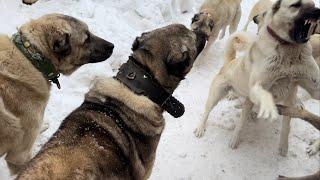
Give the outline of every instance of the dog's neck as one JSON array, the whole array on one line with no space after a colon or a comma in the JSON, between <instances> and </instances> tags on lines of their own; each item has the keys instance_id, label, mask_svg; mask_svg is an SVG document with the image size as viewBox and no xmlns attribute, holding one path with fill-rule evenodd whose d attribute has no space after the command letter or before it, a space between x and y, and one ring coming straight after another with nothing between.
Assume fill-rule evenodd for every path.
<instances>
[{"instance_id":1,"label":"dog's neck","mask_svg":"<svg viewBox=\"0 0 320 180\"><path fill-rule=\"evenodd\" d=\"M130 57L127 63L123 64L119 70L118 74L115 77L116 79L124 84L132 91L136 94L145 96L155 103L160 107L176 118L181 117L184 113L184 108L183 104L176 99L162 87L158 81L154 79L154 77L150 74L138 63L136 61L133 57Z\"/></svg>"},{"instance_id":2,"label":"dog's neck","mask_svg":"<svg viewBox=\"0 0 320 180\"><path fill-rule=\"evenodd\" d=\"M291 44L291 43L287 41L282 38L269 26L265 27L267 28L267 32L277 41L281 44L283 45L287 45Z\"/></svg>"},{"instance_id":3,"label":"dog's neck","mask_svg":"<svg viewBox=\"0 0 320 180\"><path fill-rule=\"evenodd\" d=\"M21 52L33 65L37 70L41 72L44 77L50 82L55 83L60 90L60 84L58 80L60 74L50 60L43 55L37 48L37 47L33 45L22 35L18 32L12 36L12 41Z\"/></svg>"},{"instance_id":4,"label":"dog's neck","mask_svg":"<svg viewBox=\"0 0 320 180\"><path fill-rule=\"evenodd\" d=\"M126 114L123 120L126 125L135 131L150 136L157 135L161 134L165 123L162 114L163 112L160 107L153 102L145 96L138 95L133 92L127 87L123 84L117 80L113 78L102 78L96 80L93 86L87 94L86 93L85 101L87 101L104 105L108 101L117 101L119 110ZM139 120L133 121L129 119L135 119L139 118Z\"/></svg>"}]
</instances>

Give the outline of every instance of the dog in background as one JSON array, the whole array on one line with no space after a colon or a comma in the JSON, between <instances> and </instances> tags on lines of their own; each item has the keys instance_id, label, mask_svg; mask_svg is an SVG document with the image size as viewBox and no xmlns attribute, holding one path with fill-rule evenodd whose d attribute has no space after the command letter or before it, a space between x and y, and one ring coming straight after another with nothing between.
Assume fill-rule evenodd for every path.
<instances>
[{"instance_id":1,"label":"dog in background","mask_svg":"<svg viewBox=\"0 0 320 180\"><path fill-rule=\"evenodd\" d=\"M191 69L196 58L205 46L206 41L204 37L189 30L183 25L175 24L149 32L143 34L134 41L132 48L133 52L127 63L123 64L114 78L102 79L96 81L91 89L86 95L84 103L67 117L54 135L44 146L23 172L16 179L30 179L34 180L41 179L130 179L145 180L150 176L156 155L156 151L165 123L162 113L166 111L175 117L180 117L184 111L183 105L171 95L181 81Z\"/></svg>"},{"instance_id":2,"label":"dog in background","mask_svg":"<svg viewBox=\"0 0 320 180\"><path fill-rule=\"evenodd\" d=\"M244 27L243 30L244 31L246 31L250 22L252 21L254 17L265 12L272 7L272 4L276 1L274 0L259 0L253 7L250 12L247 22Z\"/></svg>"},{"instance_id":3,"label":"dog in background","mask_svg":"<svg viewBox=\"0 0 320 180\"><path fill-rule=\"evenodd\" d=\"M27 162L31 159L33 145L39 133L43 121L44 111L47 104L50 92L50 81L56 83L60 86L57 79L60 73L69 75L82 65L89 63L94 63L106 60L112 53L114 47L112 43L106 41L92 34L89 30L86 24L72 17L58 14L50 14L29 22L21 26L11 40L7 35L0 35L0 157L6 155L5 160L6 160L12 174L14 174Z\"/></svg>"},{"instance_id":4,"label":"dog in background","mask_svg":"<svg viewBox=\"0 0 320 180\"><path fill-rule=\"evenodd\" d=\"M203 4L200 9L200 12L193 16L191 26L192 30L196 31L200 31L204 33L208 39L208 43L204 51L204 57L214 41L216 40L220 32L220 40L225 36L226 29L229 25L229 33L231 34L237 30L238 26L241 16L241 0L205 0Z\"/></svg>"},{"instance_id":5,"label":"dog in background","mask_svg":"<svg viewBox=\"0 0 320 180\"><path fill-rule=\"evenodd\" d=\"M241 116L236 125L233 136L229 144L231 148L236 148L239 143L240 132L248 119L253 106L255 105L259 106L259 110L258 117L266 119L276 119L278 115L275 103L281 103L290 107L295 105L296 99L297 87L300 86L306 90L314 99L320 99L320 76L319 69L312 55L312 48L309 41L310 37L315 31L317 23L320 17L320 9L315 7L313 0L278 0L266 14L264 19L265 23L260 30L257 40L253 42L249 50L244 57L225 63L226 64L212 82L204 114L202 119L198 127L195 131L196 137L202 137L205 131L207 120L210 112L221 99L226 96L231 89L246 99L243 105ZM284 156L288 151L288 138L290 130L290 117L284 116L283 118L280 138L279 153Z\"/></svg>"}]
</instances>

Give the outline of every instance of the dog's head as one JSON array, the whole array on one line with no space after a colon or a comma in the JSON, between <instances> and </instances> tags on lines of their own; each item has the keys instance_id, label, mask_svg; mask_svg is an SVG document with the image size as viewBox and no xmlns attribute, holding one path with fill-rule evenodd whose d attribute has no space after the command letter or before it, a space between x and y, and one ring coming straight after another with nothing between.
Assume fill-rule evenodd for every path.
<instances>
[{"instance_id":1,"label":"dog's head","mask_svg":"<svg viewBox=\"0 0 320 180\"><path fill-rule=\"evenodd\" d=\"M195 60L199 54L203 49L206 41L204 37L188 29L184 26L179 24L174 24L150 32L144 33L139 37L136 38L133 44L132 48L133 52L132 56L136 59L137 63L143 66L167 91L172 93L179 83L191 69Z\"/></svg>"},{"instance_id":2,"label":"dog's head","mask_svg":"<svg viewBox=\"0 0 320 180\"><path fill-rule=\"evenodd\" d=\"M304 43L308 41L311 35L315 33L317 21L319 20L320 16L320 9L315 7L314 1L310 0L278 0L273 6L271 10L267 13L266 17L266 21L267 25L271 26L276 33L282 38L287 41L293 43Z\"/></svg>"},{"instance_id":3,"label":"dog's head","mask_svg":"<svg viewBox=\"0 0 320 180\"><path fill-rule=\"evenodd\" d=\"M114 45L111 43L103 39L96 36L90 32L87 25L79 20L69 16L57 14L51 14L42 17L36 20L34 20L24 25L19 29L20 33L24 36L35 46L49 59L50 59L58 71L64 74L69 75L82 65L89 63L94 63L103 61L110 57L113 51Z\"/></svg>"},{"instance_id":4,"label":"dog's head","mask_svg":"<svg viewBox=\"0 0 320 180\"><path fill-rule=\"evenodd\" d=\"M204 11L196 14L195 14L193 18L192 17L191 28L192 30L198 33L201 33L206 36L206 38L207 40L212 33L214 29L215 24L214 21L214 17L210 14Z\"/></svg>"}]
</instances>

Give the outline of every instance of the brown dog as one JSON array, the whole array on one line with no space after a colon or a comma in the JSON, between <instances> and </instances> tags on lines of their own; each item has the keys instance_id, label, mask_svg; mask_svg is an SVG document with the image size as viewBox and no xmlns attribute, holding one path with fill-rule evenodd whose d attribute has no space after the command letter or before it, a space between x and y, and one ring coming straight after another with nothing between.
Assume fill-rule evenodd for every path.
<instances>
[{"instance_id":1,"label":"brown dog","mask_svg":"<svg viewBox=\"0 0 320 180\"><path fill-rule=\"evenodd\" d=\"M79 67L87 63L91 63L103 61L109 57L114 49L112 44L90 33L86 24L72 17L56 14L50 14L24 24L11 39L7 36L3 35L0 36L0 157L6 154L6 160L13 174L17 173L18 169L31 159L32 147L39 133L43 120L44 111L48 101L50 89L50 81L55 82L59 86L57 79L60 73L68 75L75 71Z\"/></svg>"},{"instance_id":2,"label":"brown dog","mask_svg":"<svg viewBox=\"0 0 320 180\"><path fill-rule=\"evenodd\" d=\"M162 114L164 110L176 117L182 116L184 110L183 105L175 99L171 95L181 81L190 70L196 58L205 45L205 38L189 30L185 26L175 24L146 33L136 39L132 46L133 53L127 63L123 64L115 78L97 80L92 88L86 95L85 102L65 119L59 129L28 166L26 170L19 175L17 179L133 179L140 180L149 178L154 162L158 143L165 124Z\"/></svg>"}]
</instances>

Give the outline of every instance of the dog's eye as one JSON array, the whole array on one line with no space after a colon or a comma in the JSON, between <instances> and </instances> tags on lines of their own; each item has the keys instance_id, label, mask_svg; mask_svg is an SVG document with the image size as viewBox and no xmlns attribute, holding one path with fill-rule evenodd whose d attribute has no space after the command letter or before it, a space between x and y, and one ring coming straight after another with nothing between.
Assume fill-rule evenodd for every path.
<instances>
[{"instance_id":1,"label":"dog's eye","mask_svg":"<svg viewBox=\"0 0 320 180\"><path fill-rule=\"evenodd\" d=\"M90 43L91 37L89 32L87 31L86 33L87 37L84 42L86 44Z\"/></svg>"},{"instance_id":2,"label":"dog's eye","mask_svg":"<svg viewBox=\"0 0 320 180\"><path fill-rule=\"evenodd\" d=\"M302 3L300 1L296 3L291 5L290 7L297 8L301 7Z\"/></svg>"}]
</instances>

